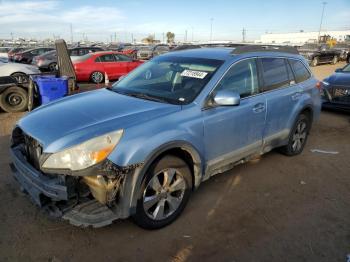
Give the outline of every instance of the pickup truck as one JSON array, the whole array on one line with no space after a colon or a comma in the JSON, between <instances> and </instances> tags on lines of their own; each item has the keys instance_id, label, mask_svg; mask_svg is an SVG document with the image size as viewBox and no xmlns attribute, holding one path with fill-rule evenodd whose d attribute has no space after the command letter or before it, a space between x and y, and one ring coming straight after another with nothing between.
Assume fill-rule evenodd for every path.
<instances>
[{"instance_id":1,"label":"pickup truck","mask_svg":"<svg viewBox=\"0 0 350 262\"><path fill-rule=\"evenodd\" d=\"M340 55L340 51L335 49L329 49L326 45L310 44L306 44L298 48L299 53L303 56L304 56L311 66L316 66L323 63L330 63L335 64L339 61Z\"/></svg>"}]
</instances>

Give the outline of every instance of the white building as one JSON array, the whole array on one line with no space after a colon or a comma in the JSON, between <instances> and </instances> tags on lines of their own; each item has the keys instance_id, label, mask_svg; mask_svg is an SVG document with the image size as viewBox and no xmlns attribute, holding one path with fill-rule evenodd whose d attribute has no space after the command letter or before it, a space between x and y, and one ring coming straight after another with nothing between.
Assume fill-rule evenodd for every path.
<instances>
[{"instance_id":1,"label":"white building","mask_svg":"<svg viewBox=\"0 0 350 262\"><path fill-rule=\"evenodd\" d=\"M319 32L306 32L300 31L302 32L288 33L268 33L261 35L260 40L255 40L255 43L274 44L294 44L299 45L297 44L312 43L316 43L318 38ZM350 30L345 30L343 31L321 31L319 36L329 35L334 38L339 42L347 40L350 40Z\"/></svg>"}]
</instances>

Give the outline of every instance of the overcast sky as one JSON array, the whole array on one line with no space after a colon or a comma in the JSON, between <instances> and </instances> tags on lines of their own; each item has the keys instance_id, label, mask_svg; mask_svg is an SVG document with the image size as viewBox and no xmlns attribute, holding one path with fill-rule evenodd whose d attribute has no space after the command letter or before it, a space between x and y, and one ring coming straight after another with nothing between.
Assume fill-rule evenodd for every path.
<instances>
[{"instance_id":1,"label":"overcast sky","mask_svg":"<svg viewBox=\"0 0 350 262\"><path fill-rule=\"evenodd\" d=\"M242 29L246 27L246 36L248 40L257 39L264 32L318 31L322 8L322 1L316 0L243 0L238 1L222 0L174 0L170 1L164 0L145 1L139 0L110 1L84 0L67 1L63 0L48 0L14 1L0 0L0 38L10 38L12 32L14 37L32 37L42 39L48 37L59 36L70 40L70 24L72 24L74 41L78 41L84 36L91 40L109 41L112 34L117 33L117 41L131 42L131 34L138 40L150 34L155 34L158 39L162 40L163 33L170 31L174 32L178 41L184 40L187 29L187 40L210 40L210 26L212 17L213 35L213 40L242 40ZM341 30L350 29L350 0L328 0L325 10L323 29L330 30L337 29Z\"/></svg>"}]
</instances>

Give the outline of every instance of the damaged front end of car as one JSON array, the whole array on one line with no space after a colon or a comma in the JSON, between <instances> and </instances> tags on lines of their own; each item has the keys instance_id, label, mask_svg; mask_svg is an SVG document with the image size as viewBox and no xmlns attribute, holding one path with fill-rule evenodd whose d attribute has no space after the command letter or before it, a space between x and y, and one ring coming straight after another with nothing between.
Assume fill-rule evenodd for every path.
<instances>
[{"instance_id":1,"label":"damaged front end of car","mask_svg":"<svg viewBox=\"0 0 350 262\"><path fill-rule=\"evenodd\" d=\"M121 167L115 164L106 158L96 164L80 170L62 169L54 169L46 168L44 164L52 154L48 154L44 153L42 147L38 141L26 134L17 126L13 132L10 152L13 161L10 165L16 179L20 183L22 191L26 192L30 196L34 203L54 217L61 217L67 220L73 225L87 227L85 226L101 227L110 224L116 219L129 217L131 191L124 186L128 183L126 178L131 176L136 170L140 170L142 163L125 167Z\"/></svg>"}]
</instances>

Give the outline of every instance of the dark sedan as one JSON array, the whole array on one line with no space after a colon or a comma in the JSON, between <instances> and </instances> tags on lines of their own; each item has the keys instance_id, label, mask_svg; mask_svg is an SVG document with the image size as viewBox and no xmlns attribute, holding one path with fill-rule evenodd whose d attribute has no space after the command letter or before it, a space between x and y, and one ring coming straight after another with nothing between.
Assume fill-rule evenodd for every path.
<instances>
[{"instance_id":1,"label":"dark sedan","mask_svg":"<svg viewBox=\"0 0 350 262\"><path fill-rule=\"evenodd\" d=\"M42 47L38 48L36 48L23 51L16 54L15 54L14 58L15 62L25 63L29 63L28 64L32 62L33 57L43 54L49 51L54 50L54 48Z\"/></svg>"},{"instance_id":2,"label":"dark sedan","mask_svg":"<svg viewBox=\"0 0 350 262\"><path fill-rule=\"evenodd\" d=\"M322 81L323 92L323 96L322 98L323 102L322 107L325 108L340 110L350 112L350 63L344 67L337 69L334 74L330 76Z\"/></svg>"}]
</instances>

